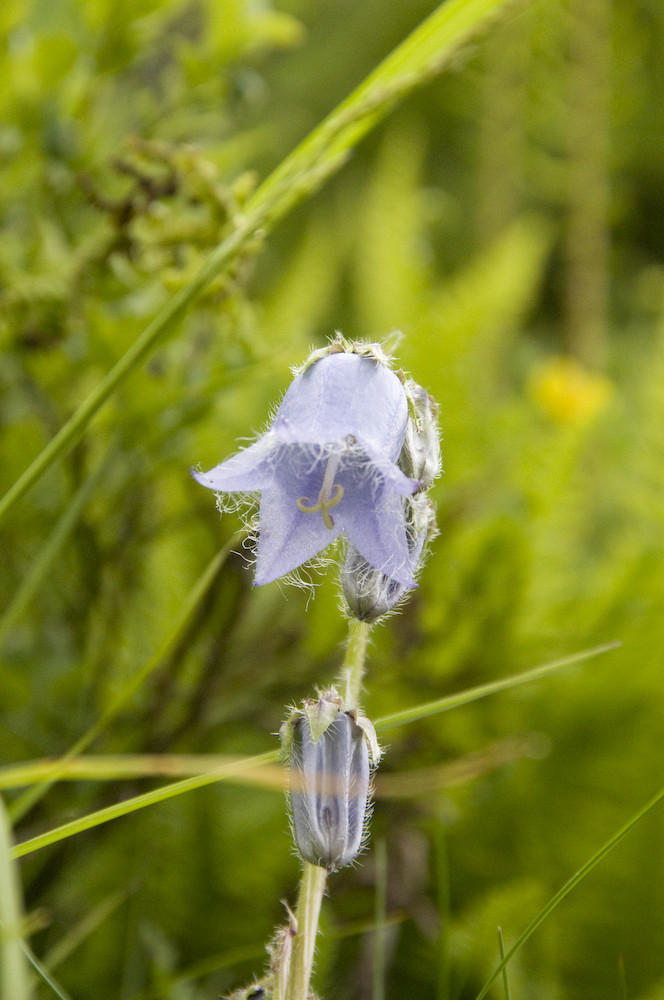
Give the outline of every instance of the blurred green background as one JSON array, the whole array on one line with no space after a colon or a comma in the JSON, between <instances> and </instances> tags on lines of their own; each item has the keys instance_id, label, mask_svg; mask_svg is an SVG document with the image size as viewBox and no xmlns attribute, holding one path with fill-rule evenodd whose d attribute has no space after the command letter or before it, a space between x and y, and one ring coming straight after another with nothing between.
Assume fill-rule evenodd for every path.
<instances>
[{"instance_id":1,"label":"blurred green background","mask_svg":"<svg viewBox=\"0 0 664 1000\"><path fill-rule=\"evenodd\" d=\"M61 547L27 599L0 628L0 766L64 754L168 641L184 602L208 562L241 525L188 476L192 463L209 469L261 428L296 364L334 331L371 341L400 328L399 362L440 401L445 473L435 488L440 534L409 605L373 633L364 707L373 718L616 639L622 648L543 681L385 733L390 745L379 777L372 833L387 852L387 998L472 1000L498 961L498 924L508 946L554 893L663 783L662 617L664 606L664 12L660 0L539 0L520 4L459 52L452 67L404 101L360 146L344 169L213 283L172 337L117 392L75 448L12 511L0 528L0 608L9 608L68 511L81 506ZM16 0L2 7L0 64L0 485L5 492L172 293L185 284L256 185L434 6L395 0ZM65 840L20 862L32 947L75 1000L201 1000L231 991L262 970L265 943L295 897L298 875L281 791L240 784L211 786ZM96 754L251 754L272 749L286 707L335 677L345 632L332 573L309 595L275 584L255 591L241 555L232 555L170 652L91 747ZM649 815L555 911L508 967L513 1000L653 1000L664 996L664 810ZM375 855L369 850L359 867L332 877L324 910L315 988L325 1000L372 997ZM18 788L5 793L19 841L163 782L136 780L59 782L28 810ZM34 996L54 996L42 982Z\"/></svg>"}]
</instances>

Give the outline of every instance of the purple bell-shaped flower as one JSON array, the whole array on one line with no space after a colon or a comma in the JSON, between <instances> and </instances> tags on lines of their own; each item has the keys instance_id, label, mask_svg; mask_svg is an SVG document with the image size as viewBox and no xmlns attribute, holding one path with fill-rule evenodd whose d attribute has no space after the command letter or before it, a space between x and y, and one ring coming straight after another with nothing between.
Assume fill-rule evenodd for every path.
<instances>
[{"instance_id":1,"label":"purple bell-shaped flower","mask_svg":"<svg viewBox=\"0 0 664 1000\"><path fill-rule=\"evenodd\" d=\"M267 432L255 443L206 473L192 472L199 483L219 493L260 493L259 532L254 583L261 586L283 576L317 555L342 534L368 565L404 588L415 586L412 541L409 537L403 498L417 491L422 481L405 474L399 463L409 422L409 401L402 379L391 369L380 349L357 345L338 339L322 352L316 352L294 378Z\"/></svg>"}]
</instances>

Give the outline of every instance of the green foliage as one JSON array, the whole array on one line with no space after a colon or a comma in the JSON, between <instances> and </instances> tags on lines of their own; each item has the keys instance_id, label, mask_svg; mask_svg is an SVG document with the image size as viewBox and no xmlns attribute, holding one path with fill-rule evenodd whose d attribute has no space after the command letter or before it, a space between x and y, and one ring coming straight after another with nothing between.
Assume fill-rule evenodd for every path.
<instances>
[{"instance_id":1,"label":"green foliage","mask_svg":"<svg viewBox=\"0 0 664 1000\"><path fill-rule=\"evenodd\" d=\"M22 905L7 837L0 846L2 921L23 927L33 954L33 989L15 935L0 931L0 981L8 998L70 996L76 1000L196 1000L229 992L263 972L265 949L297 882L278 770L250 768L244 758L274 762L284 709L335 678L345 632L332 577L321 580L314 597L276 585L253 590L235 516L219 516L188 474L189 465L213 466L262 425L296 363L334 331L369 340L403 329L397 356L440 402L445 474L435 487L440 531L417 591L402 613L371 633L365 707L371 719L392 718L372 826L386 844L386 874L367 852L361 868L333 877L324 906L316 991L328 1000L371 996L373 967L388 997L474 1000L499 966L498 925L503 929L510 997L655 998L663 991L660 826L661 665L664 528L664 171L661 163L664 18L659 2L450 0L447 4L326 1L170 0L15 0L0 12L0 464L4 500L0 502L0 782L19 846ZM516 687L511 677L569 657L571 670L542 669L535 682ZM595 659L576 655L616 640L622 648ZM449 712L429 714L421 707L444 699ZM487 996L505 995L499 974Z\"/></svg>"}]
</instances>

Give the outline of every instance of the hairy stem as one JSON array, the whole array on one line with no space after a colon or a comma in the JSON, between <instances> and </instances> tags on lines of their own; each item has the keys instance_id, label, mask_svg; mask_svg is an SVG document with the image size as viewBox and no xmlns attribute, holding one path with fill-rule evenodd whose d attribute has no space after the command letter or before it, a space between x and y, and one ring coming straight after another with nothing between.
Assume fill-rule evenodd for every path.
<instances>
[{"instance_id":1,"label":"hairy stem","mask_svg":"<svg viewBox=\"0 0 664 1000\"><path fill-rule=\"evenodd\" d=\"M344 708L348 709L357 707L360 697L365 667L366 652L369 632L369 624L351 619L349 623L349 627L345 658L342 668L340 685Z\"/></svg>"},{"instance_id":2,"label":"hairy stem","mask_svg":"<svg viewBox=\"0 0 664 1000\"><path fill-rule=\"evenodd\" d=\"M309 984L312 971L320 908L325 888L327 873L324 868L305 862L301 882L296 914L297 930L294 938L289 980L286 996L286 1000L307 1000L309 993Z\"/></svg>"}]
</instances>

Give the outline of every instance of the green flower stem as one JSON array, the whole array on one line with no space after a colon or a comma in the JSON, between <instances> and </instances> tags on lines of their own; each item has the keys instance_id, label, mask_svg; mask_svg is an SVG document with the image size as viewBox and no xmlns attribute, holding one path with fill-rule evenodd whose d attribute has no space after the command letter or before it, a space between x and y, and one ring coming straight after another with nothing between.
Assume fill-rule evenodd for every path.
<instances>
[{"instance_id":1,"label":"green flower stem","mask_svg":"<svg viewBox=\"0 0 664 1000\"><path fill-rule=\"evenodd\" d=\"M301 882L296 914L297 930L293 943L289 980L285 1000L307 1000L309 993L309 984L312 972L319 914L326 883L327 873L325 869L305 862Z\"/></svg>"},{"instance_id":2,"label":"green flower stem","mask_svg":"<svg viewBox=\"0 0 664 1000\"><path fill-rule=\"evenodd\" d=\"M357 707L359 703L365 667L366 652L369 632L369 624L351 619L349 625L346 653L342 669L340 685L344 708L348 709Z\"/></svg>"},{"instance_id":3,"label":"green flower stem","mask_svg":"<svg viewBox=\"0 0 664 1000\"><path fill-rule=\"evenodd\" d=\"M305 862L301 881L296 915L297 931L294 940L288 983L285 1000L307 1000L309 993L309 983L312 970L320 909L326 883L327 873L324 868ZM369 627L366 623L350 620L346 651L341 673L340 686L345 709L358 706L364 672Z\"/></svg>"}]
</instances>

